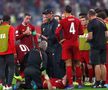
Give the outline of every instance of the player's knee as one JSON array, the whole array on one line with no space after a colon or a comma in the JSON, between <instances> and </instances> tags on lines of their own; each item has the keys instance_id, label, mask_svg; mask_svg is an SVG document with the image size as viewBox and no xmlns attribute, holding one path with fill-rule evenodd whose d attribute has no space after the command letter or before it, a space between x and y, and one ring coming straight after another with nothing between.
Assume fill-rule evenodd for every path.
<instances>
[{"instance_id":1,"label":"player's knee","mask_svg":"<svg viewBox=\"0 0 108 90\"><path fill-rule=\"evenodd\" d=\"M65 61L66 66L72 66L72 62L71 59Z\"/></svg>"}]
</instances>

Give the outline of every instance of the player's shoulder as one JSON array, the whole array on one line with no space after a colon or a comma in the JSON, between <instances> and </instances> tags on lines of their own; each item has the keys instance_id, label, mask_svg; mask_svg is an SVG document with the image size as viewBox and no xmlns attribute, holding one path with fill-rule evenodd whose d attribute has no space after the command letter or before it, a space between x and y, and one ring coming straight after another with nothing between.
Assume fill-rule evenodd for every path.
<instances>
[{"instance_id":1,"label":"player's shoulder","mask_svg":"<svg viewBox=\"0 0 108 90\"><path fill-rule=\"evenodd\" d=\"M28 25L29 27L34 29L35 27L33 24L29 23Z\"/></svg>"},{"instance_id":2,"label":"player's shoulder","mask_svg":"<svg viewBox=\"0 0 108 90\"><path fill-rule=\"evenodd\" d=\"M73 17L75 21L80 22L80 19L74 16Z\"/></svg>"},{"instance_id":3,"label":"player's shoulder","mask_svg":"<svg viewBox=\"0 0 108 90\"><path fill-rule=\"evenodd\" d=\"M59 23L65 23L67 20L67 18L63 18L65 19L61 19Z\"/></svg>"},{"instance_id":4,"label":"player's shoulder","mask_svg":"<svg viewBox=\"0 0 108 90\"><path fill-rule=\"evenodd\" d=\"M23 27L22 23L18 25L17 24L16 29L20 30L19 29Z\"/></svg>"}]
</instances>

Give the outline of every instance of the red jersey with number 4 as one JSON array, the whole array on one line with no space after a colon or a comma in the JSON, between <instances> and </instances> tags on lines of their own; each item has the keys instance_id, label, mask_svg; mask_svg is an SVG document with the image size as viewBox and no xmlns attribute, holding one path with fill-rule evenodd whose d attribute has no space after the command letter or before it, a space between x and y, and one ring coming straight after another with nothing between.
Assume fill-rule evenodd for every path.
<instances>
[{"instance_id":1,"label":"red jersey with number 4","mask_svg":"<svg viewBox=\"0 0 108 90\"><path fill-rule=\"evenodd\" d=\"M82 35L83 33L83 31L81 23L79 19L71 15L72 16L70 16L66 18L61 20L59 25L58 26L57 30L56 28L56 33L57 37L60 37L57 35L61 35L59 34L62 29L63 32L63 38L70 41L70 40L73 42L70 42L74 44L74 42L78 41L78 35Z\"/></svg>"}]
</instances>

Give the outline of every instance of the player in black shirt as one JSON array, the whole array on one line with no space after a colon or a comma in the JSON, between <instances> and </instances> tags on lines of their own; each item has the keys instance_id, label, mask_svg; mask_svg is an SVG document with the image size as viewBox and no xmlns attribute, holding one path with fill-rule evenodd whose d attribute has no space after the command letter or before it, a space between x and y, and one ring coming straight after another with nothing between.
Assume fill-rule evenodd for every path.
<instances>
[{"instance_id":1,"label":"player in black shirt","mask_svg":"<svg viewBox=\"0 0 108 90\"><path fill-rule=\"evenodd\" d=\"M46 69L47 60L47 56L45 52L45 51L47 47L47 45L46 41L43 41L40 43L39 44L40 49L34 49L29 52L27 56L28 56L27 59L26 63L26 67L24 71L25 77L26 87L24 88L30 89L31 88L31 84L33 84L33 83L36 84L36 85L38 89L42 89L43 87L41 77L41 72L45 69ZM34 84L33 86L34 89Z\"/></svg>"},{"instance_id":2,"label":"player in black shirt","mask_svg":"<svg viewBox=\"0 0 108 90\"><path fill-rule=\"evenodd\" d=\"M106 79L106 69L105 65L106 61L106 43L107 29L105 24L103 20L97 17L96 14L95 10L91 9L90 10L88 13L88 17L90 21L89 22L87 28L89 33L88 34L88 38L87 38L90 44L91 49L90 50L90 56L91 64L94 65L95 69L95 72L96 82L93 86L93 88L104 87L104 86Z\"/></svg>"}]
</instances>

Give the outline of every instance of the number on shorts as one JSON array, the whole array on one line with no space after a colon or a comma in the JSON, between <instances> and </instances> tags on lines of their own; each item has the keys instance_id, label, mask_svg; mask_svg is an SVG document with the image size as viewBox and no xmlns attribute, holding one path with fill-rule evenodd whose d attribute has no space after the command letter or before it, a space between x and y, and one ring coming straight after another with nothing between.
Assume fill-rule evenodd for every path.
<instances>
[{"instance_id":1,"label":"number on shorts","mask_svg":"<svg viewBox=\"0 0 108 90\"><path fill-rule=\"evenodd\" d=\"M75 34L75 29L74 22L72 22L70 28L69 32L73 34Z\"/></svg>"}]
</instances>

